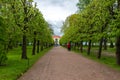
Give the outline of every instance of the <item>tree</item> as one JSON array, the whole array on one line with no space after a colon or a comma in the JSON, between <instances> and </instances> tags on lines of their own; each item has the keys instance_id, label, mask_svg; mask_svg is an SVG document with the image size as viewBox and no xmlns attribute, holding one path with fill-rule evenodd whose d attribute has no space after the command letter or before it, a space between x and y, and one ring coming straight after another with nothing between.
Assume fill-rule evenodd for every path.
<instances>
[{"instance_id":1,"label":"tree","mask_svg":"<svg viewBox=\"0 0 120 80\"><path fill-rule=\"evenodd\" d=\"M45 20L41 12L36 8L36 4L34 5L32 4L33 0L0 0L0 65L4 65L6 60L7 60L7 55L6 55L9 50L15 48L13 47L17 47L19 43L22 43L22 51L21 58L23 59L27 59L27 43L30 41L37 41L35 42L34 43L33 52L35 52L36 46L36 44L39 44L37 46L40 46L40 44L45 44L46 42L47 46L52 43L52 35L51 37L52 30L48 25L48 24ZM36 48L39 49L39 48L40 47ZM38 43L37 42L38 40Z\"/></svg>"},{"instance_id":2,"label":"tree","mask_svg":"<svg viewBox=\"0 0 120 80\"><path fill-rule=\"evenodd\" d=\"M115 31L116 35L116 52L117 64L120 65L120 27L119 29L120 23L119 25L120 18L119 20L120 16L119 14L120 12L120 0L117 0L117 11L114 13L117 13L113 16L115 16L114 22L113 29L117 31Z\"/></svg>"},{"instance_id":3,"label":"tree","mask_svg":"<svg viewBox=\"0 0 120 80\"><path fill-rule=\"evenodd\" d=\"M79 0L79 2L77 4L78 9L81 11L85 9L89 4L92 0Z\"/></svg>"},{"instance_id":4,"label":"tree","mask_svg":"<svg viewBox=\"0 0 120 80\"><path fill-rule=\"evenodd\" d=\"M80 22L76 23L73 21L72 20L71 24L75 24L75 25L72 26L76 26L78 27L71 28L71 26L69 25L69 27L65 29L67 29L66 32L75 33L75 34L78 33L78 35L74 37L72 35L71 38L69 36L70 40L72 38L75 40L80 40L77 38L80 38L82 42L83 41L88 41L89 43L88 48L88 52L87 52L89 56L91 48L92 40L96 41L99 40L100 42L98 56L99 59L101 56L102 47L103 39L106 39L108 35L109 24L108 23L110 22L111 18L110 11L109 13L109 8L114 2L114 0L110 1L104 0L92 0L88 1L84 0L83 3L82 0L80 0L81 2L78 6L80 6L80 4L84 4L85 6L82 5L83 9L82 7L82 10L78 13L79 15L78 21ZM75 32L73 32L68 29L72 29ZM69 33L66 34L65 32L65 35L68 35ZM70 24L71 23L69 22L67 23ZM104 2L104 6L103 4ZM75 16L74 18L76 18Z\"/></svg>"},{"instance_id":5,"label":"tree","mask_svg":"<svg viewBox=\"0 0 120 80\"><path fill-rule=\"evenodd\" d=\"M5 30L6 32L6 26L5 28L4 22L5 22L3 18L0 16L0 66L5 64L5 63L7 59L6 51L5 49L6 39L6 35L7 37ZM3 28L3 26L4 26L4 27Z\"/></svg>"},{"instance_id":6,"label":"tree","mask_svg":"<svg viewBox=\"0 0 120 80\"><path fill-rule=\"evenodd\" d=\"M18 27L19 27L22 32L22 53L21 58L23 59L27 59L27 36L29 28L29 24L30 26L29 22L30 22L32 17L33 17L34 14L33 9L32 0L28 1L29 0L21 0L17 1L19 0L14 0L13 2L12 0L10 4L12 9L11 9L14 15L15 22Z\"/></svg>"}]
</instances>

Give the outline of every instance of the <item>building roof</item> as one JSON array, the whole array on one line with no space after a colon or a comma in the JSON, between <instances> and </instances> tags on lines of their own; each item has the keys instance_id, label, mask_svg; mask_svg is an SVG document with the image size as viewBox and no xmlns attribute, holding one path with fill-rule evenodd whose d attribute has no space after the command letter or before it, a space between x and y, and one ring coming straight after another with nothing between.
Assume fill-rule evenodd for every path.
<instances>
[{"instance_id":1,"label":"building roof","mask_svg":"<svg viewBox=\"0 0 120 80\"><path fill-rule=\"evenodd\" d=\"M54 34L53 38L61 38L61 36L55 35Z\"/></svg>"}]
</instances>

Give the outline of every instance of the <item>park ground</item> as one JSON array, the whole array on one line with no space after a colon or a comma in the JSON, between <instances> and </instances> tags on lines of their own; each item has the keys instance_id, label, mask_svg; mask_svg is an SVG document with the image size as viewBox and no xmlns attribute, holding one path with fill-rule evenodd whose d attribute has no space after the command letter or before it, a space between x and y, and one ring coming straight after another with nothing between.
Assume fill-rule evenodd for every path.
<instances>
[{"instance_id":1,"label":"park ground","mask_svg":"<svg viewBox=\"0 0 120 80\"><path fill-rule=\"evenodd\" d=\"M50 50L47 54L37 61L26 73L21 76L18 80L120 80L120 72L104 65L89 59L82 56L71 51L69 51L61 47L54 47L54 48Z\"/></svg>"}]
</instances>

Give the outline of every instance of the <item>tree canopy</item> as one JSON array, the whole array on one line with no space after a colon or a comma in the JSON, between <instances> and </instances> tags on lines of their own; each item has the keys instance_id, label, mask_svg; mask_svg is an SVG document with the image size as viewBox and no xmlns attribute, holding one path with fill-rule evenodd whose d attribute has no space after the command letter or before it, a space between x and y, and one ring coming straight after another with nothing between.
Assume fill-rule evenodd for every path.
<instances>
[{"instance_id":1,"label":"tree canopy","mask_svg":"<svg viewBox=\"0 0 120 80\"><path fill-rule=\"evenodd\" d=\"M86 42L87 40L88 44L88 54L90 54L90 51L92 43L99 43L99 51L97 57L100 58L101 56L101 54L103 42L105 43L107 40L111 41L111 40L115 42L117 40L116 44L117 51L116 49L117 63L120 64L120 51L118 50L120 42L120 31L119 27L120 19L119 21L120 4L120 0L79 0L79 3L77 5L79 9L80 10L76 13L68 17L65 22L62 28L62 30L64 33L64 34L60 41L62 43L66 43L70 41L74 43L78 43L82 41ZM116 36L118 38L115 40Z\"/></svg>"},{"instance_id":2,"label":"tree canopy","mask_svg":"<svg viewBox=\"0 0 120 80\"><path fill-rule=\"evenodd\" d=\"M2 65L7 59L6 54L9 50L14 48L20 45L22 46L22 51L21 58L23 59L27 59L27 47L28 43L33 43L35 37L37 39L35 40L40 40L40 44L39 45L40 47L42 43L43 44L44 47L44 44L51 44L53 43L52 36L52 30L45 19L44 18L42 14L38 8L36 8L36 4L33 4L33 0L0 0L0 65Z\"/></svg>"}]
</instances>

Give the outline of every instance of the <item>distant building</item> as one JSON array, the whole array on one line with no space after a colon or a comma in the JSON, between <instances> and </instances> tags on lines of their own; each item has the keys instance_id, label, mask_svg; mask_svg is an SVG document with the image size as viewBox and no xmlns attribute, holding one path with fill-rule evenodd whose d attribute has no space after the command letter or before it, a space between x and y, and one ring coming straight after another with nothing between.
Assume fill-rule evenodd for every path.
<instances>
[{"instance_id":1,"label":"distant building","mask_svg":"<svg viewBox=\"0 0 120 80\"><path fill-rule=\"evenodd\" d=\"M53 38L55 46L61 45L59 43L59 41L61 37L61 36L54 35Z\"/></svg>"}]
</instances>

